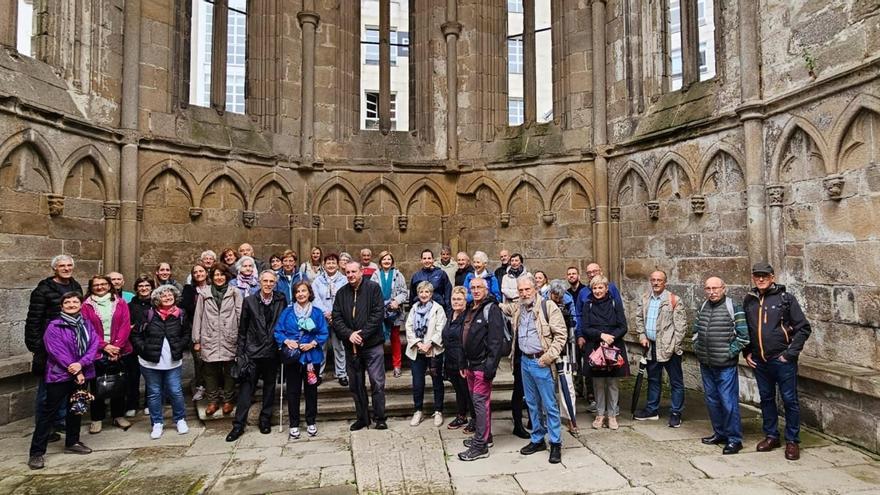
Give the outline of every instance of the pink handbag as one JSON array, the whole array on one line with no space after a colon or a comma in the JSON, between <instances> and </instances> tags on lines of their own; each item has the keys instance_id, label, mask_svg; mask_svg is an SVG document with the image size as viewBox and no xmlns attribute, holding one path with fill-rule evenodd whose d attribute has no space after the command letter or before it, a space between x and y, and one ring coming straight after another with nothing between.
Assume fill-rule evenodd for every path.
<instances>
[{"instance_id":1,"label":"pink handbag","mask_svg":"<svg viewBox=\"0 0 880 495\"><path fill-rule=\"evenodd\" d=\"M625 363L623 355L620 349L615 346L610 346L604 342L589 354L589 364L591 369L604 371L608 371L622 367Z\"/></svg>"}]
</instances>

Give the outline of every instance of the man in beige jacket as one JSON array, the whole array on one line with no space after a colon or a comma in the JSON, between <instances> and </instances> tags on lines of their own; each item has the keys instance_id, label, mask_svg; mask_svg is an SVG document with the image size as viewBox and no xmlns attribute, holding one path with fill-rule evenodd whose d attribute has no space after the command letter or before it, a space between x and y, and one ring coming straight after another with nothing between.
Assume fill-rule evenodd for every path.
<instances>
[{"instance_id":1,"label":"man in beige jacket","mask_svg":"<svg viewBox=\"0 0 880 495\"><path fill-rule=\"evenodd\" d=\"M556 362L567 340L567 330L561 310L551 301L544 301L537 293L536 284L533 275L525 274L517 278L519 300L514 303L501 304L502 311L511 318L513 333L511 359L517 351L521 352L521 374L526 402L528 406L532 427L530 443L519 451L524 455L530 455L547 449L544 436L549 437L550 445L549 463L561 463L561 427L560 412L556 397Z\"/></svg>"},{"instance_id":2,"label":"man in beige jacket","mask_svg":"<svg viewBox=\"0 0 880 495\"><path fill-rule=\"evenodd\" d=\"M662 370L666 370L670 383L672 404L668 425L674 428L681 426L684 397L684 386L681 362L682 349L681 345L686 333L687 320L685 310L678 296L667 290L667 274L663 271L654 271L650 276L651 292L644 294L640 300L636 314L636 325L639 341L646 350L648 381L648 399L645 408L636 412L634 416L635 420L658 420L659 416Z\"/></svg>"}]
</instances>

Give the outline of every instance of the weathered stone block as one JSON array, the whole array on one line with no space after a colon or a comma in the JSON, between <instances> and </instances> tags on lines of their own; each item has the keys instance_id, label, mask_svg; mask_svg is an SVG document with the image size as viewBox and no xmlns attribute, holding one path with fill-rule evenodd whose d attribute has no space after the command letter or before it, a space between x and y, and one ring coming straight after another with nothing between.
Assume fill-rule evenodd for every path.
<instances>
[{"instance_id":1,"label":"weathered stone block","mask_svg":"<svg viewBox=\"0 0 880 495\"><path fill-rule=\"evenodd\" d=\"M805 297L800 301L805 312L811 320L829 321L832 317L832 293L830 288L824 286L812 285L807 285L803 288Z\"/></svg>"},{"instance_id":2,"label":"weathered stone block","mask_svg":"<svg viewBox=\"0 0 880 495\"><path fill-rule=\"evenodd\" d=\"M848 439L873 451L877 451L880 437L880 429L878 429L878 418L867 415L862 411L843 404L824 400L822 404L822 428L826 433Z\"/></svg>"},{"instance_id":3,"label":"weathered stone block","mask_svg":"<svg viewBox=\"0 0 880 495\"><path fill-rule=\"evenodd\" d=\"M855 305L855 298L852 290L848 288L843 288L835 287L833 291L834 309L834 320L847 323L856 323L857 319Z\"/></svg>"},{"instance_id":4,"label":"weathered stone block","mask_svg":"<svg viewBox=\"0 0 880 495\"><path fill-rule=\"evenodd\" d=\"M732 257L730 258L686 258L678 261L676 271L679 281L686 281L700 285L707 276L717 276L723 278L727 284L749 284L750 268L748 258Z\"/></svg>"},{"instance_id":5,"label":"weathered stone block","mask_svg":"<svg viewBox=\"0 0 880 495\"><path fill-rule=\"evenodd\" d=\"M806 246L807 270L806 277L813 282L830 285L858 285L873 286L880 278L880 256L875 256L880 250L880 241L839 244L810 244ZM850 268L855 266L859 266L858 271Z\"/></svg>"},{"instance_id":6,"label":"weathered stone block","mask_svg":"<svg viewBox=\"0 0 880 495\"><path fill-rule=\"evenodd\" d=\"M33 417L35 404L36 390L35 388L12 393L8 395L9 405L9 421L13 421L29 417Z\"/></svg>"}]
</instances>

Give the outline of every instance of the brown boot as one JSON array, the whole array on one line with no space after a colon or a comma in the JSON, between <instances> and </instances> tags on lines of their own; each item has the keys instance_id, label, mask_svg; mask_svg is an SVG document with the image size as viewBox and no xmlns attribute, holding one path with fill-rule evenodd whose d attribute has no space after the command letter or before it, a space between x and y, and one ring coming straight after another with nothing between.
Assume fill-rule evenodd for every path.
<instances>
[{"instance_id":1,"label":"brown boot","mask_svg":"<svg viewBox=\"0 0 880 495\"><path fill-rule=\"evenodd\" d=\"M768 452L776 448L780 447L780 442L778 438L770 437L768 436L757 444L756 450L759 452Z\"/></svg>"},{"instance_id":2,"label":"brown boot","mask_svg":"<svg viewBox=\"0 0 880 495\"><path fill-rule=\"evenodd\" d=\"M212 416L218 411L219 407L217 403L216 402L213 402L209 403L205 410L205 414L208 416Z\"/></svg>"},{"instance_id":3,"label":"brown boot","mask_svg":"<svg viewBox=\"0 0 880 495\"><path fill-rule=\"evenodd\" d=\"M233 404L229 402L225 402L222 407L223 416L224 415L229 415L233 412L234 408Z\"/></svg>"},{"instance_id":4,"label":"brown boot","mask_svg":"<svg viewBox=\"0 0 880 495\"><path fill-rule=\"evenodd\" d=\"M786 442L785 453L785 458L793 461L798 460L800 456L799 451L799 444L795 442Z\"/></svg>"}]
</instances>

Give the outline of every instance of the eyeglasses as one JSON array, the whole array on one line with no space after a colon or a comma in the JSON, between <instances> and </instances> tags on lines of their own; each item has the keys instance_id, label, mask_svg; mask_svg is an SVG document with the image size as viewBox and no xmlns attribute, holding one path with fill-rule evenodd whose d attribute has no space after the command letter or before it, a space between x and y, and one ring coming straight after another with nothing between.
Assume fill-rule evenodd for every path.
<instances>
[{"instance_id":1,"label":"eyeglasses","mask_svg":"<svg viewBox=\"0 0 880 495\"><path fill-rule=\"evenodd\" d=\"M769 279L773 277L774 276L773 274L769 274L763 273L761 274L753 273L751 278L758 280Z\"/></svg>"},{"instance_id":2,"label":"eyeglasses","mask_svg":"<svg viewBox=\"0 0 880 495\"><path fill-rule=\"evenodd\" d=\"M726 287L706 287L704 288L705 292L715 292L723 290Z\"/></svg>"},{"instance_id":3,"label":"eyeglasses","mask_svg":"<svg viewBox=\"0 0 880 495\"><path fill-rule=\"evenodd\" d=\"M105 282L103 283L95 283L94 282L93 287L109 287L110 285L110 284Z\"/></svg>"}]
</instances>

